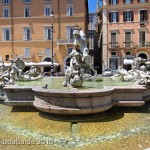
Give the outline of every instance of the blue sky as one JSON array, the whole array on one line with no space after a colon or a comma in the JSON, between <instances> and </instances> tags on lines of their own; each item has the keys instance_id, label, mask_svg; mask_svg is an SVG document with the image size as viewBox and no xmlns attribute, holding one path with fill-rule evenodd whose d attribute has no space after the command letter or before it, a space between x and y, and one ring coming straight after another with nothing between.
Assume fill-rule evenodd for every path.
<instances>
[{"instance_id":1,"label":"blue sky","mask_svg":"<svg viewBox=\"0 0 150 150\"><path fill-rule=\"evenodd\" d=\"M96 6L97 0L88 0L89 10L89 12L95 12L96 10Z\"/></svg>"}]
</instances>

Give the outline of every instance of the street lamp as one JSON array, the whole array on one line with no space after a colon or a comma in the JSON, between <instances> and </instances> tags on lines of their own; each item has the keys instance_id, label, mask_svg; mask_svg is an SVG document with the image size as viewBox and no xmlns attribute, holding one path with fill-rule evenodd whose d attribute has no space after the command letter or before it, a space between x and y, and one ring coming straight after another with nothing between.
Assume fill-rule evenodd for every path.
<instances>
[{"instance_id":1,"label":"street lamp","mask_svg":"<svg viewBox=\"0 0 150 150\"><path fill-rule=\"evenodd\" d=\"M53 24L52 22L51 26L52 40L52 58L51 63L52 61L51 68L51 76L55 75L54 74L54 69L53 56L54 58L53 53L53 33L54 27L53 29ZM52 9L51 14L50 16L53 17L54 15L53 11Z\"/></svg>"}]
</instances>

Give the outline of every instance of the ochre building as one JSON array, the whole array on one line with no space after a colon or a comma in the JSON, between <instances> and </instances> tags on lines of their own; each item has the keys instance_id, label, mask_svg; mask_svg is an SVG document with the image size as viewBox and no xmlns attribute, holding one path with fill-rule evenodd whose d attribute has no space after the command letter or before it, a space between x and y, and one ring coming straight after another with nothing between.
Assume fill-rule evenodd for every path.
<instances>
[{"instance_id":1,"label":"ochre building","mask_svg":"<svg viewBox=\"0 0 150 150\"><path fill-rule=\"evenodd\" d=\"M88 5L87 0L79 0L81 1L75 0L1 0L0 3L0 57L1 61L5 62L9 62L10 59L14 59L19 57L28 62L32 62L51 61L52 57L52 48L53 50L53 54L54 62L59 63L61 67L61 70L63 70L67 62L68 55L73 47L73 31L76 24L80 26L86 33L87 27Z\"/></svg>"}]
</instances>

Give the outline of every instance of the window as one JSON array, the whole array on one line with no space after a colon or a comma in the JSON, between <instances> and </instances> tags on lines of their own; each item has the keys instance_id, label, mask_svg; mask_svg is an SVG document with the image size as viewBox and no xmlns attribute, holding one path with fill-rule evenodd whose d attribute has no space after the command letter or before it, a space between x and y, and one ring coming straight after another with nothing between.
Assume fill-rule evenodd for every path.
<instances>
[{"instance_id":1,"label":"window","mask_svg":"<svg viewBox=\"0 0 150 150\"><path fill-rule=\"evenodd\" d=\"M50 56L50 48L46 48L45 51L45 56Z\"/></svg>"},{"instance_id":2,"label":"window","mask_svg":"<svg viewBox=\"0 0 150 150\"><path fill-rule=\"evenodd\" d=\"M10 2L10 0L3 0L4 5L5 4L9 4Z\"/></svg>"},{"instance_id":3,"label":"window","mask_svg":"<svg viewBox=\"0 0 150 150\"><path fill-rule=\"evenodd\" d=\"M46 27L44 30L45 34L44 32L44 39L47 40L52 40L52 28L50 27Z\"/></svg>"},{"instance_id":4,"label":"window","mask_svg":"<svg viewBox=\"0 0 150 150\"><path fill-rule=\"evenodd\" d=\"M146 1L144 0L140 0L140 3L144 3Z\"/></svg>"},{"instance_id":5,"label":"window","mask_svg":"<svg viewBox=\"0 0 150 150\"><path fill-rule=\"evenodd\" d=\"M91 33L88 38L89 40L89 47L90 49L94 49L94 37Z\"/></svg>"},{"instance_id":6,"label":"window","mask_svg":"<svg viewBox=\"0 0 150 150\"><path fill-rule=\"evenodd\" d=\"M111 51L111 56L116 56L117 54L116 50L115 52L114 50L112 53Z\"/></svg>"},{"instance_id":7,"label":"window","mask_svg":"<svg viewBox=\"0 0 150 150\"><path fill-rule=\"evenodd\" d=\"M146 38L146 32L144 31L140 31L139 34L139 45L140 47L144 47L145 46Z\"/></svg>"},{"instance_id":8,"label":"window","mask_svg":"<svg viewBox=\"0 0 150 150\"><path fill-rule=\"evenodd\" d=\"M3 28L3 41L10 41L11 40L10 37L11 33L10 35L11 31L10 28Z\"/></svg>"},{"instance_id":9,"label":"window","mask_svg":"<svg viewBox=\"0 0 150 150\"><path fill-rule=\"evenodd\" d=\"M132 45L131 38L131 32L125 32L125 47L131 47L132 46L131 43Z\"/></svg>"},{"instance_id":10,"label":"window","mask_svg":"<svg viewBox=\"0 0 150 150\"><path fill-rule=\"evenodd\" d=\"M24 58L30 58L30 48L25 48L24 51Z\"/></svg>"},{"instance_id":11,"label":"window","mask_svg":"<svg viewBox=\"0 0 150 150\"><path fill-rule=\"evenodd\" d=\"M109 15L109 21L110 23L114 23L119 22L119 19L118 12L110 12Z\"/></svg>"},{"instance_id":12,"label":"window","mask_svg":"<svg viewBox=\"0 0 150 150\"><path fill-rule=\"evenodd\" d=\"M73 48L68 48L68 55L71 53Z\"/></svg>"},{"instance_id":13,"label":"window","mask_svg":"<svg viewBox=\"0 0 150 150\"><path fill-rule=\"evenodd\" d=\"M73 33L74 29L74 27L66 27L66 39L74 39Z\"/></svg>"},{"instance_id":14,"label":"window","mask_svg":"<svg viewBox=\"0 0 150 150\"><path fill-rule=\"evenodd\" d=\"M147 10L140 10L140 22L142 22L147 21L148 17L147 19Z\"/></svg>"},{"instance_id":15,"label":"window","mask_svg":"<svg viewBox=\"0 0 150 150\"><path fill-rule=\"evenodd\" d=\"M125 54L126 56L130 56L132 54L130 53L132 52L129 51L125 52Z\"/></svg>"},{"instance_id":16,"label":"window","mask_svg":"<svg viewBox=\"0 0 150 150\"><path fill-rule=\"evenodd\" d=\"M24 28L24 40L31 40L31 28Z\"/></svg>"},{"instance_id":17,"label":"window","mask_svg":"<svg viewBox=\"0 0 150 150\"><path fill-rule=\"evenodd\" d=\"M124 0L125 5L126 4L128 4L132 3L132 0Z\"/></svg>"},{"instance_id":18,"label":"window","mask_svg":"<svg viewBox=\"0 0 150 150\"><path fill-rule=\"evenodd\" d=\"M5 55L5 60L8 61L9 61L9 55Z\"/></svg>"},{"instance_id":19,"label":"window","mask_svg":"<svg viewBox=\"0 0 150 150\"><path fill-rule=\"evenodd\" d=\"M71 4L67 5L67 16L73 16L73 6L74 5Z\"/></svg>"},{"instance_id":20,"label":"window","mask_svg":"<svg viewBox=\"0 0 150 150\"><path fill-rule=\"evenodd\" d=\"M24 0L24 3L31 3L31 0Z\"/></svg>"},{"instance_id":21,"label":"window","mask_svg":"<svg viewBox=\"0 0 150 150\"><path fill-rule=\"evenodd\" d=\"M109 66L111 70L118 70L118 58L109 58Z\"/></svg>"},{"instance_id":22,"label":"window","mask_svg":"<svg viewBox=\"0 0 150 150\"><path fill-rule=\"evenodd\" d=\"M115 33L111 33L111 40L110 47L113 48L117 47L118 44L117 39L117 33L113 32Z\"/></svg>"},{"instance_id":23,"label":"window","mask_svg":"<svg viewBox=\"0 0 150 150\"><path fill-rule=\"evenodd\" d=\"M3 8L3 17L6 18L10 17L10 9L8 8Z\"/></svg>"},{"instance_id":24,"label":"window","mask_svg":"<svg viewBox=\"0 0 150 150\"><path fill-rule=\"evenodd\" d=\"M30 7L28 6L27 5L24 9L24 16L26 17L30 17Z\"/></svg>"},{"instance_id":25,"label":"window","mask_svg":"<svg viewBox=\"0 0 150 150\"><path fill-rule=\"evenodd\" d=\"M117 5L118 4L118 0L109 0L109 4L112 5Z\"/></svg>"},{"instance_id":26,"label":"window","mask_svg":"<svg viewBox=\"0 0 150 150\"><path fill-rule=\"evenodd\" d=\"M51 14L51 7L49 6L45 6L44 11L44 15L46 16L50 16Z\"/></svg>"},{"instance_id":27,"label":"window","mask_svg":"<svg viewBox=\"0 0 150 150\"><path fill-rule=\"evenodd\" d=\"M129 22L133 21L133 11L125 11L124 10L123 15L124 22Z\"/></svg>"}]
</instances>

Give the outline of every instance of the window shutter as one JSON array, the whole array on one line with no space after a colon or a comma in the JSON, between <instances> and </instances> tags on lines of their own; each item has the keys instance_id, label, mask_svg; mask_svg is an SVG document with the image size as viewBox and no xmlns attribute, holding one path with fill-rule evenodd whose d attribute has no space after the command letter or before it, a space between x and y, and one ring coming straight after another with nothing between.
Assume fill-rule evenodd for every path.
<instances>
[{"instance_id":1,"label":"window shutter","mask_svg":"<svg viewBox=\"0 0 150 150\"><path fill-rule=\"evenodd\" d=\"M119 14L120 13L116 12L116 22L119 22Z\"/></svg>"},{"instance_id":2,"label":"window shutter","mask_svg":"<svg viewBox=\"0 0 150 150\"><path fill-rule=\"evenodd\" d=\"M66 28L66 39L69 39L69 30L70 29Z\"/></svg>"},{"instance_id":3,"label":"window shutter","mask_svg":"<svg viewBox=\"0 0 150 150\"><path fill-rule=\"evenodd\" d=\"M133 3L133 0L131 0L131 3Z\"/></svg>"},{"instance_id":4,"label":"window shutter","mask_svg":"<svg viewBox=\"0 0 150 150\"><path fill-rule=\"evenodd\" d=\"M111 33L111 44L115 44L116 42L116 33Z\"/></svg>"},{"instance_id":5,"label":"window shutter","mask_svg":"<svg viewBox=\"0 0 150 150\"><path fill-rule=\"evenodd\" d=\"M125 0L123 0L124 5L125 4Z\"/></svg>"},{"instance_id":6,"label":"window shutter","mask_svg":"<svg viewBox=\"0 0 150 150\"><path fill-rule=\"evenodd\" d=\"M125 42L131 42L131 32L126 32L125 35Z\"/></svg>"},{"instance_id":7,"label":"window shutter","mask_svg":"<svg viewBox=\"0 0 150 150\"><path fill-rule=\"evenodd\" d=\"M134 15L132 10L131 13L131 21L134 21Z\"/></svg>"},{"instance_id":8,"label":"window shutter","mask_svg":"<svg viewBox=\"0 0 150 150\"><path fill-rule=\"evenodd\" d=\"M45 28L45 40L48 40L48 30L49 29Z\"/></svg>"},{"instance_id":9,"label":"window shutter","mask_svg":"<svg viewBox=\"0 0 150 150\"><path fill-rule=\"evenodd\" d=\"M27 40L27 31L28 30L24 29L24 40Z\"/></svg>"},{"instance_id":10,"label":"window shutter","mask_svg":"<svg viewBox=\"0 0 150 150\"><path fill-rule=\"evenodd\" d=\"M111 15L113 14L109 13L109 22L113 22L111 20Z\"/></svg>"},{"instance_id":11,"label":"window shutter","mask_svg":"<svg viewBox=\"0 0 150 150\"><path fill-rule=\"evenodd\" d=\"M145 21L149 20L148 19L148 17L147 12L149 11L145 10L145 15L144 13L145 17Z\"/></svg>"},{"instance_id":12,"label":"window shutter","mask_svg":"<svg viewBox=\"0 0 150 150\"><path fill-rule=\"evenodd\" d=\"M123 12L123 20L125 23L125 16L126 12Z\"/></svg>"},{"instance_id":13,"label":"window shutter","mask_svg":"<svg viewBox=\"0 0 150 150\"><path fill-rule=\"evenodd\" d=\"M109 0L109 4L111 5L111 0Z\"/></svg>"}]
</instances>

